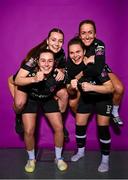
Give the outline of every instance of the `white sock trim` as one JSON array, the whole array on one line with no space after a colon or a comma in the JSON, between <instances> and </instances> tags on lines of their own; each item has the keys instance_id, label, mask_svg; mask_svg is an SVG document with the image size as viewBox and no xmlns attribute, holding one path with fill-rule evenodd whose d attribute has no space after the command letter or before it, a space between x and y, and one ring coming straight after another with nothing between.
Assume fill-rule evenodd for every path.
<instances>
[{"instance_id":1,"label":"white sock trim","mask_svg":"<svg viewBox=\"0 0 128 180\"><path fill-rule=\"evenodd\" d=\"M33 149L29 151L27 149L28 156L30 160L36 159L35 158L35 150Z\"/></svg>"},{"instance_id":2,"label":"white sock trim","mask_svg":"<svg viewBox=\"0 0 128 180\"><path fill-rule=\"evenodd\" d=\"M107 144L111 142L111 139L107 140L100 139L100 143L101 142L105 144Z\"/></svg>"},{"instance_id":3,"label":"white sock trim","mask_svg":"<svg viewBox=\"0 0 128 180\"><path fill-rule=\"evenodd\" d=\"M83 148L78 148L78 154L84 154L85 150L85 147L81 147Z\"/></svg>"},{"instance_id":4,"label":"white sock trim","mask_svg":"<svg viewBox=\"0 0 128 180\"><path fill-rule=\"evenodd\" d=\"M76 138L86 138L86 134L82 136L80 136L76 135Z\"/></svg>"},{"instance_id":5,"label":"white sock trim","mask_svg":"<svg viewBox=\"0 0 128 180\"><path fill-rule=\"evenodd\" d=\"M114 117L118 117L119 115L118 111L119 109L119 105L113 105L112 114Z\"/></svg>"},{"instance_id":6,"label":"white sock trim","mask_svg":"<svg viewBox=\"0 0 128 180\"><path fill-rule=\"evenodd\" d=\"M60 159L62 154L62 147L56 147L55 145L55 153L56 159Z\"/></svg>"}]
</instances>

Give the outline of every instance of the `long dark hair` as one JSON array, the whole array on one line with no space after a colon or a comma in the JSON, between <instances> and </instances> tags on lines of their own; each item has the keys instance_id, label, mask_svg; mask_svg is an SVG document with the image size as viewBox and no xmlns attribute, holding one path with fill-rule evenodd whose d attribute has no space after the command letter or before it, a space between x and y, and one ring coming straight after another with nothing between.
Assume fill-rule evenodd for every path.
<instances>
[{"instance_id":1,"label":"long dark hair","mask_svg":"<svg viewBox=\"0 0 128 180\"><path fill-rule=\"evenodd\" d=\"M42 49L47 49L48 44L47 46L47 40L51 35L52 32L57 32L63 35L63 40L64 38L64 34L62 30L58 28L54 28L50 30L48 34L48 37L45 39L39 44L31 49L28 53L26 57L22 63L23 64L27 62L30 58L32 58L36 59L38 57L41 50Z\"/></svg>"}]
</instances>

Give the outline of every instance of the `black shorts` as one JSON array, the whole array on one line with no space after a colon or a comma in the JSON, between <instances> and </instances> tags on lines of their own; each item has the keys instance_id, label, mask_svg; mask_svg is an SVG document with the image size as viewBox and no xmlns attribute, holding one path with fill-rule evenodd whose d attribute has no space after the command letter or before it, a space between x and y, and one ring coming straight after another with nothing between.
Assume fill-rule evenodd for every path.
<instances>
[{"instance_id":1,"label":"black shorts","mask_svg":"<svg viewBox=\"0 0 128 180\"><path fill-rule=\"evenodd\" d=\"M27 85L25 86L18 86L18 90L24 92L25 93L29 93L29 89Z\"/></svg>"},{"instance_id":2,"label":"black shorts","mask_svg":"<svg viewBox=\"0 0 128 180\"><path fill-rule=\"evenodd\" d=\"M112 111L112 96L110 95L104 95L100 94L102 95L89 95L81 96L79 101L77 109L77 113L83 113L81 114L90 113L90 114L94 113L105 116L110 116Z\"/></svg>"},{"instance_id":3,"label":"black shorts","mask_svg":"<svg viewBox=\"0 0 128 180\"><path fill-rule=\"evenodd\" d=\"M40 109L45 113L60 112L59 108L58 103L55 99L52 98L48 100L44 101L37 101L29 98L23 111L22 114L29 113L37 113L38 109L38 108L42 108Z\"/></svg>"}]
</instances>

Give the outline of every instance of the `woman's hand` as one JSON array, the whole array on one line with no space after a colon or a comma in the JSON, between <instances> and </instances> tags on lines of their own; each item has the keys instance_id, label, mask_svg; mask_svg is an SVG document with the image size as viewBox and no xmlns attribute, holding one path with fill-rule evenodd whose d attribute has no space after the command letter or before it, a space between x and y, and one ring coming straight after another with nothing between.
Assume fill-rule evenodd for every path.
<instances>
[{"instance_id":1,"label":"woman's hand","mask_svg":"<svg viewBox=\"0 0 128 180\"><path fill-rule=\"evenodd\" d=\"M57 68L54 70L57 71L57 76L55 78L56 81L62 81L63 80L65 75L63 74L65 73L61 72L63 71Z\"/></svg>"},{"instance_id":2,"label":"woman's hand","mask_svg":"<svg viewBox=\"0 0 128 180\"><path fill-rule=\"evenodd\" d=\"M40 72L37 72L36 76L34 78L34 82L39 82L43 80L44 79L44 75L43 71L38 71Z\"/></svg>"},{"instance_id":3,"label":"woman's hand","mask_svg":"<svg viewBox=\"0 0 128 180\"><path fill-rule=\"evenodd\" d=\"M95 55L92 55L94 56L90 56L88 59L85 55L83 62L84 60L84 64L87 65L89 63L93 63L94 65L95 61Z\"/></svg>"},{"instance_id":4,"label":"woman's hand","mask_svg":"<svg viewBox=\"0 0 128 180\"><path fill-rule=\"evenodd\" d=\"M90 83L86 82L82 82L84 83L81 83L81 87L84 92L87 92L95 90L93 88L94 86Z\"/></svg>"},{"instance_id":5,"label":"woman's hand","mask_svg":"<svg viewBox=\"0 0 128 180\"><path fill-rule=\"evenodd\" d=\"M70 85L72 89L77 89L75 90L79 89L77 87L78 80L77 79L73 79L72 81L71 79Z\"/></svg>"}]
</instances>

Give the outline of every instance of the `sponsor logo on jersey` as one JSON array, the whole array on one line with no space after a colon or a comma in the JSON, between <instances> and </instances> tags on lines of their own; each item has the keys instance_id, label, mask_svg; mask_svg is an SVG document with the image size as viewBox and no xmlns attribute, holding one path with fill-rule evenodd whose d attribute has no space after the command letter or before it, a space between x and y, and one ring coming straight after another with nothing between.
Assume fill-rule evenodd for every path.
<instances>
[{"instance_id":1,"label":"sponsor logo on jersey","mask_svg":"<svg viewBox=\"0 0 128 180\"><path fill-rule=\"evenodd\" d=\"M104 55L104 46L101 46L99 44L95 50L96 55Z\"/></svg>"}]
</instances>

